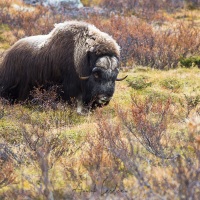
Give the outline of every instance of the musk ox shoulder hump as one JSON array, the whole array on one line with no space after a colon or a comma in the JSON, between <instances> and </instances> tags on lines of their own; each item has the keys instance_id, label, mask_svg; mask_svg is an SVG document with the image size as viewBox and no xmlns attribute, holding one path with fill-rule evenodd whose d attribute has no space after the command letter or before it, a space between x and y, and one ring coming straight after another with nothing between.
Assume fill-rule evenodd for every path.
<instances>
[{"instance_id":1,"label":"musk ox shoulder hump","mask_svg":"<svg viewBox=\"0 0 200 200\"><path fill-rule=\"evenodd\" d=\"M106 54L110 53L115 55L117 57L121 56L120 55L120 48L119 46L114 39L110 35L106 33L101 31L93 25L82 21L68 21L63 23L55 24L55 28L50 32L51 37L55 37L57 36L59 32L70 32L74 35L74 39L78 49L80 45L84 45L88 52L89 51L94 52L98 55L102 54Z\"/></svg>"},{"instance_id":2,"label":"musk ox shoulder hump","mask_svg":"<svg viewBox=\"0 0 200 200\"><path fill-rule=\"evenodd\" d=\"M116 42L112 37L113 36L108 35L107 33L103 32L98 29L93 25L88 25L89 33L89 38L94 38L94 47L96 43L96 54L105 54L109 52L110 51L114 53L118 58L120 55L120 49L119 45Z\"/></svg>"}]
</instances>

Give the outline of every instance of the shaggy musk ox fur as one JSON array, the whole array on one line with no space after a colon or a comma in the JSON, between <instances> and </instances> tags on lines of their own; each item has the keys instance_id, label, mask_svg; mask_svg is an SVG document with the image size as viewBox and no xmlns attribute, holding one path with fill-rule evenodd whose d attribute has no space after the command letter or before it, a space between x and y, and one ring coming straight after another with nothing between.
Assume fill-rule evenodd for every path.
<instances>
[{"instance_id":1,"label":"shaggy musk ox fur","mask_svg":"<svg viewBox=\"0 0 200 200\"><path fill-rule=\"evenodd\" d=\"M106 33L102 32L94 26L84 22L72 21L55 25L55 28L47 35L41 35L24 38L15 43L6 53L0 67L0 96L8 99L12 102L19 101L23 101L30 97L30 91L39 86L48 87L52 85L59 85L62 91L60 94L62 98L70 103L72 98L76 99L78 103L77 111L82 112L84 107L85 108L100 106L108 104L114 92L115 85L115 81L125 79L123 78L118 80L120 48L114 39Z\"/></svg>"}]
</instances>

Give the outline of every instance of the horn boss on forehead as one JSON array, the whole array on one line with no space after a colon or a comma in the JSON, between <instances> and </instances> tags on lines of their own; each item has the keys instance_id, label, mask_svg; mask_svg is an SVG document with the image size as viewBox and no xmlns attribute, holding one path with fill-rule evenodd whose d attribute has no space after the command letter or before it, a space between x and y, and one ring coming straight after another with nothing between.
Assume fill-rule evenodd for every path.
<instances>
[{"instance_id":1,"label":"horn boss on forehead","mask_svg":"<svg viewBox=\"0 0 200 200\"><path fill-rule=\"evenodd\" d=\"M76 99L78 107L77 111L82 112L84 109L108 104L114 92L114 85L109 82L111 80L116 79L117 74L115 69L119 69L120 48L114 39L109 35L101 31L94 26L85 22L71 21L57 24L53 30L48 35L40 35L23 38L16 42L6 53L0 65L0 96L9 99L11 103L18 101L23 101L31 97L30 94L31 90L36 87L41 86L48 89L49 86L58 85L61 91L58 91L62 98L69 103L73 103L71 99ZM94 67L101 67L101 68L114 70L114 74L111 73L103 82L99 80L100 76L94 76L91 74ZM102 71L102 76L104 75Z\"/></svg>"},{"instance_id":2,"label":"horn boss on forehead","mask_svg":"<svg viewBox=\"0 0 200 200\"><path fill-rule=\"evenodd\" d=\"M105 67L103 68L114 70L114 69L119 67L119 63L117 58L113 56L114 57L104 56L102 58L101 56L98 60L97 58L96 65L98 67Z\"/></svg>"}]
</instances>

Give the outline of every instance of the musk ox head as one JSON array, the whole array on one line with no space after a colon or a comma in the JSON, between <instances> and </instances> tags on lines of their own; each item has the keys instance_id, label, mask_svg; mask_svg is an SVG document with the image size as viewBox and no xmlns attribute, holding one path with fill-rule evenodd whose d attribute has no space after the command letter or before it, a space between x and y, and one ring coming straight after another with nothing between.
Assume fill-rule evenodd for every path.
<instances>
[{"instance_id":1,"label":"musk ox head","mask_svg":"<svg viewBox=\"0 0 200 200\"><path fill-rule=\"evenodd\" d=\"M95 62L90 75L85 77L80 77L81 80L85 82L83 95L82 99L85 104L90 106L90 107L94 108L98 106L102 106L107 105L110 101L114 93L115 87L115 81L120 81L125 79L127 77L121 78L122 79L117 78L119 71L119 63L118 59L114 56L103 56L98 58Z\"/></svg>"}]
</instances>

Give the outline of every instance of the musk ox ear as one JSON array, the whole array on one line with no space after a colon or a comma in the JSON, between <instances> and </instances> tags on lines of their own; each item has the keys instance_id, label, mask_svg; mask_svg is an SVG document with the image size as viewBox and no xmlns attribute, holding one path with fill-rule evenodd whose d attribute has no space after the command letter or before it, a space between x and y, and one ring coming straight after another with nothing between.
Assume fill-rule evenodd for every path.
<instances>
[{"instance_id":1,"label":"musk ox ear","mask_svg":"<svg viewBox=\"0 0 200 200\"><path fill-rule=\"evenodd\" d=\"M90 51L87 53L88 63L91 70L94 66L97 58L97 55L93 52Z\"/></svg>"},{"instance_id":2,"label":"musk ox ear","mask_svg":"<svg viewBox=\"0 0 200 200\"><path fill-rule=\"evenodd\" d=\"M121 81L127 78L128 76L127 74L125 77L121 78L117 78L116 81Z\"/></svg>"}]
</instances>

